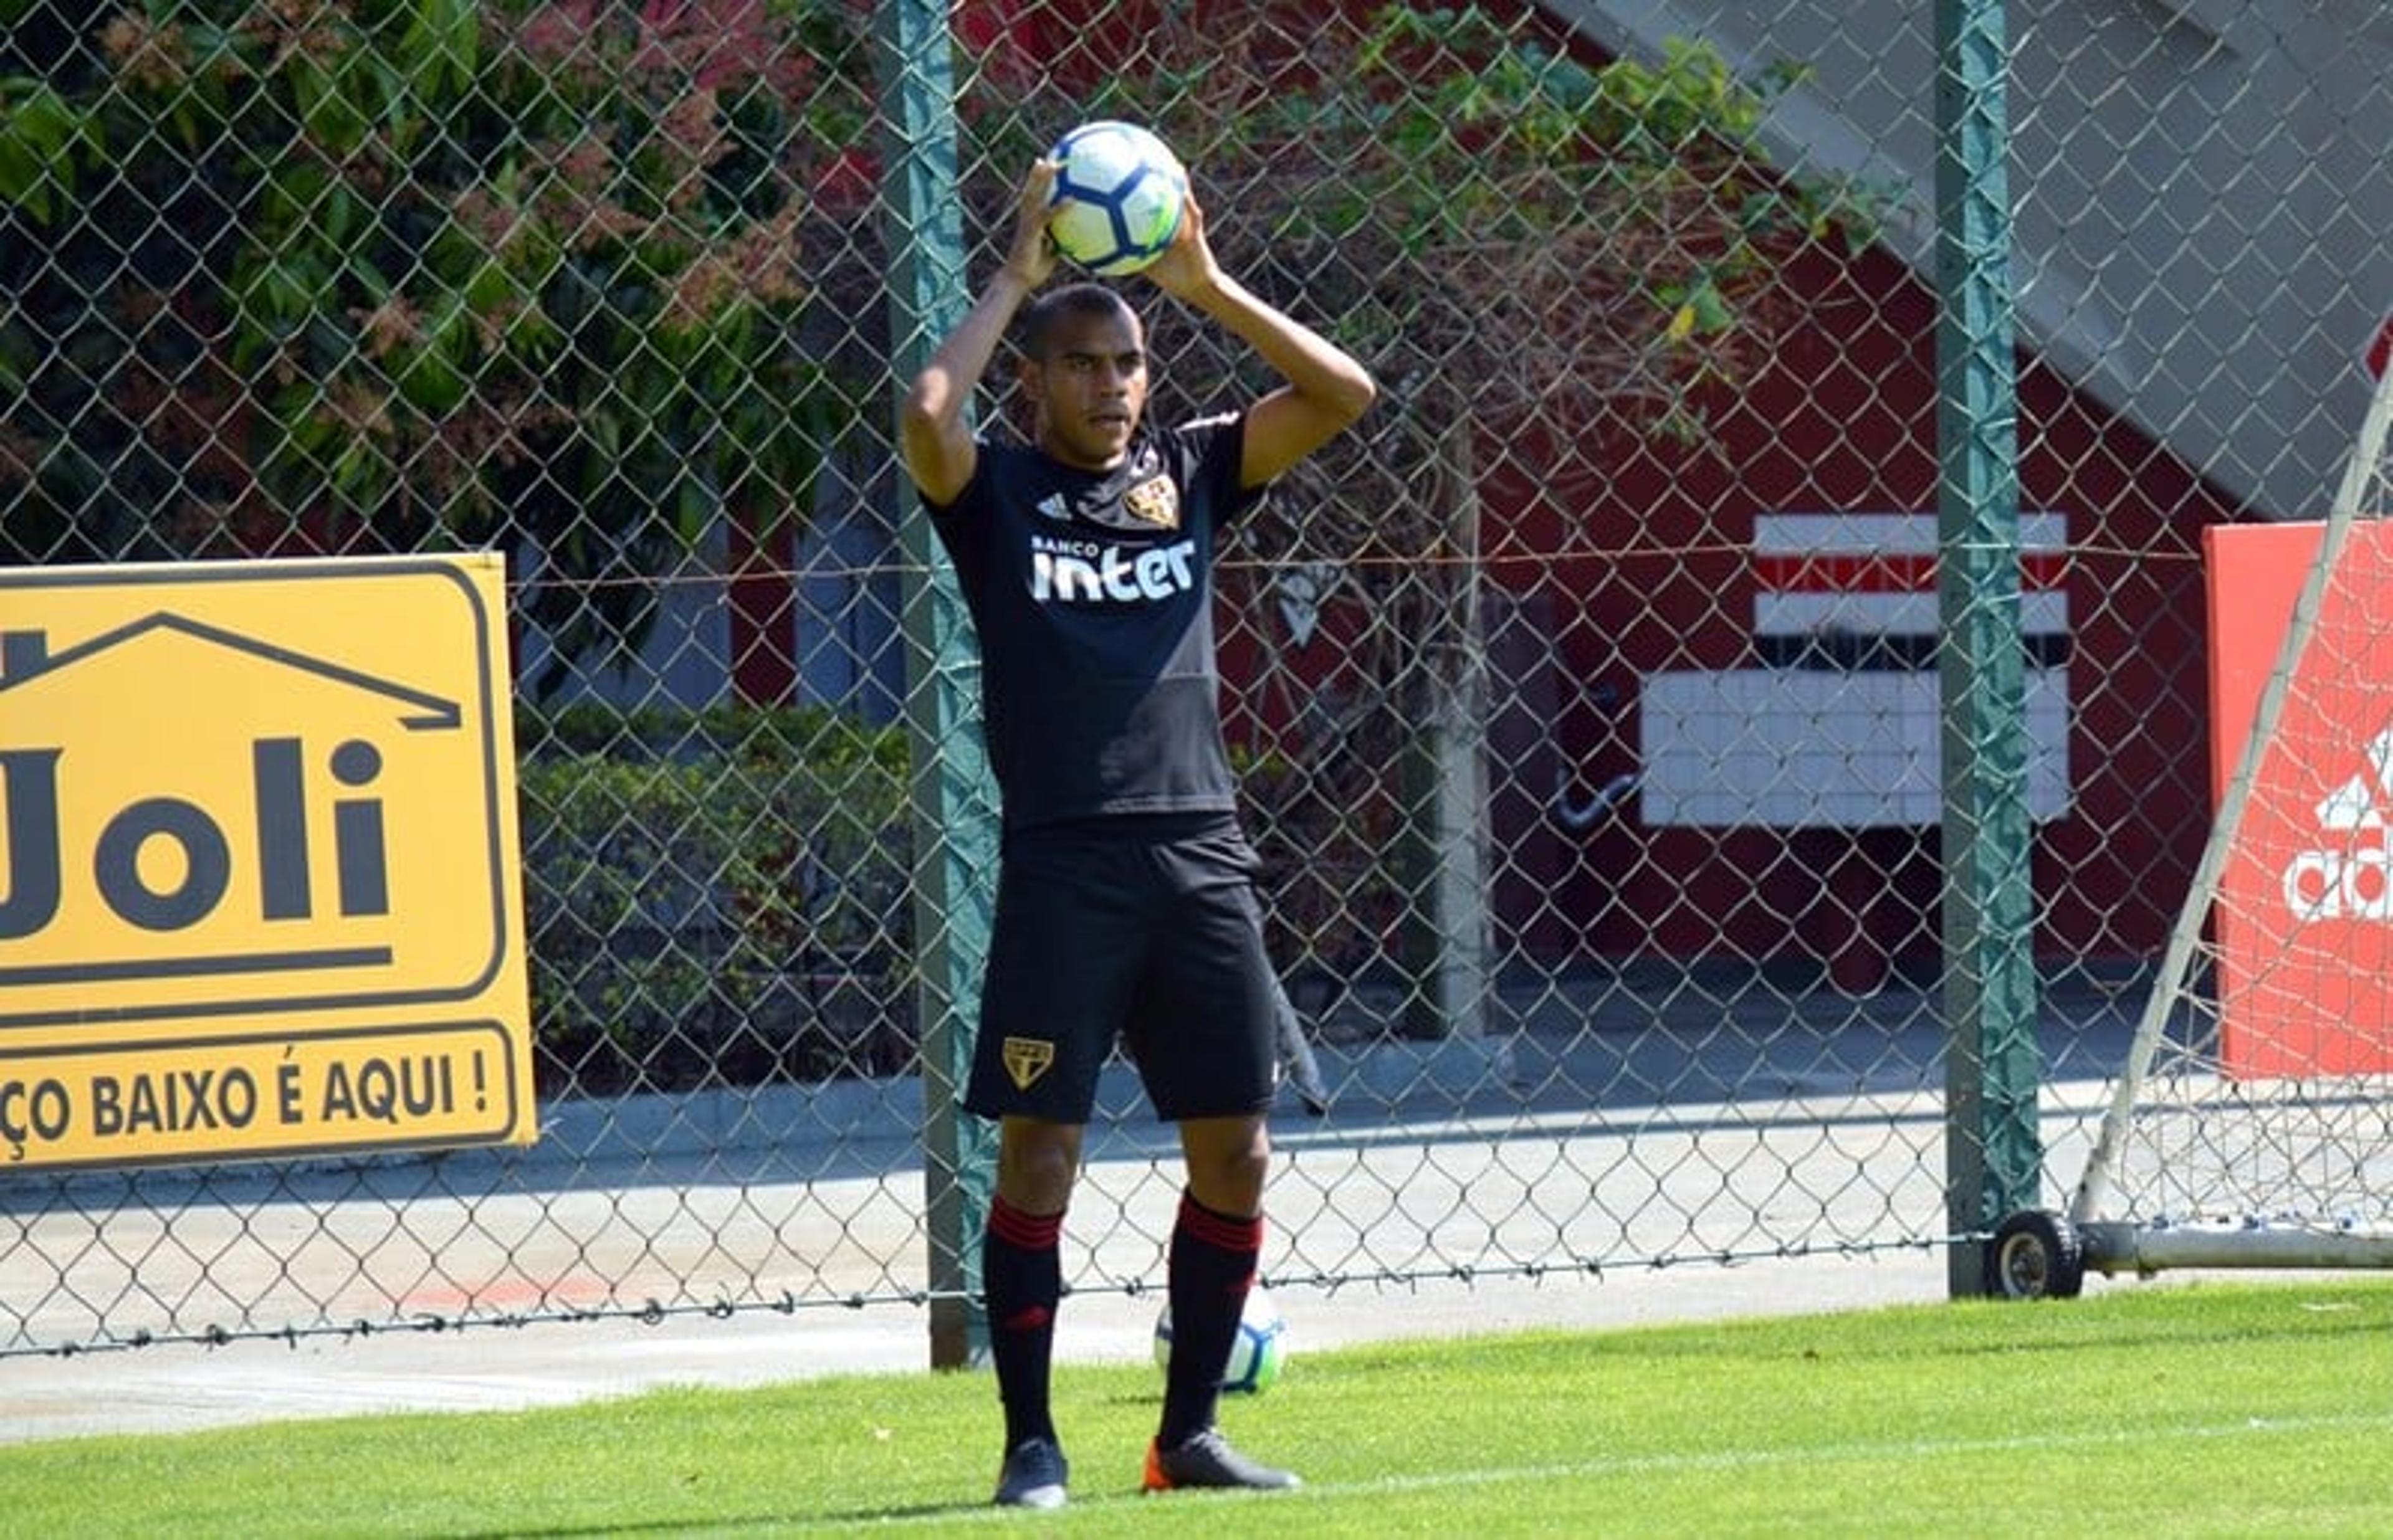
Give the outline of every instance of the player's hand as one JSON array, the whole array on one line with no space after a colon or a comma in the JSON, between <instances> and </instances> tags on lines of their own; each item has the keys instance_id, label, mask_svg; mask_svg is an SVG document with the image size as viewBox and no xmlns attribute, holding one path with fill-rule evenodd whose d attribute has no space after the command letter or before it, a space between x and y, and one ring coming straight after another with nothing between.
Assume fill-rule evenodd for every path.
<instances>
[{"instance_id":1,"label":"player's hand","mask_svg":"<svg viewBox=\"0 0 2393 1540\"><path fill-rule=\"evenodd\" d=\"M1143 272L1163 291L1183 300L1192 299L1216 284L1222 274L1205 236L1205 215L1192 189L1185 196L1181 219L1170 244Z\"/></svg>"},{"instance_id":2,"label":"player's hand","mask_svg":"<svg viewBox=\"0 0 2393 1540\"><path fill-rule=\"evenodd\" d=\"M1014 232L1005 264L1029 289L1036 289L1052 275L1057 261L1057 252L1047 227L1053 186L1062 167L1060 162L1043 157L1034 163L1018 195Z\"/></svg>"}]
</instances>

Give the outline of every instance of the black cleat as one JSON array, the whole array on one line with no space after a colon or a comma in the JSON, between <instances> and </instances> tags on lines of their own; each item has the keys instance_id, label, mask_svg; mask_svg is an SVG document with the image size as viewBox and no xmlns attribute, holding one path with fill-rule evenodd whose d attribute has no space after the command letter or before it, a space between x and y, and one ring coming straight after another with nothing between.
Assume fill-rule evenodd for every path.
<instances>
[{"instance_id":1,"label":"black cleat","mask_svg":"<svg viewBox=\"0 0 2393 1540\"><path fill-rule=\"evenodd\" d=\"M1157 1492L1184 1488L1287 1490L1301 1486L1301 1479L1292 1472L1262 1465L1236 1452L1218 1429L1208 1426L1170 1451L1151 1442L1143 1481L1144 1491Z\"/></svg>"},{"instance_id":2,"label":"black cleat","mask_svg":"<svg viewBox=\"0 0 2393 1540\"><path fill-rule=\"evenodd\" d=\"M1051 1439L1034 1438L1026 1440L1006 1454L993 1500L995 1506L1053 1509L1066 1506L1068 1464L1058 1444Z\"/></svg>"}]
</instances>

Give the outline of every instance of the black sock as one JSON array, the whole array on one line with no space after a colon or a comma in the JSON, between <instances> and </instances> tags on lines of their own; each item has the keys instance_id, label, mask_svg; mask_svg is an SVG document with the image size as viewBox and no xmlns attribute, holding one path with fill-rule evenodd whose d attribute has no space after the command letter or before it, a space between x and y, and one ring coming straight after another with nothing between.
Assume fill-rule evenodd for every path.
<instances>
[{"instance_id":1,"label":"black sock","mask_svg":"<svg viewBox=\"0 0 2393 1540\"><path fill-rule=\"evenodd\" d=\"M1173 1332L1158 1443L1173 1449L1214 1421L1221 1381L1255 1274L1263 1235L1262 1218L1236 1218L1216 1213L1183 1194L1170 1245L1167 1284Z\"/></svg>"},{"instance_id":2,"label":"black sock","mask_svg":"<svg viewBox=\"0 0 2393 1540\"><path fill-rule=\"evenodd\" d=\"M1064 1215L1037 1216L1023 1213L1000 1197L993 1199L985 1230L982 1272L993 1363L1004 1413L1008 1451L1031 1438L1055 1439L1049 1399L1054 1317L1061 1293L1059 1242Z\"/></svg>"}]
</instances>

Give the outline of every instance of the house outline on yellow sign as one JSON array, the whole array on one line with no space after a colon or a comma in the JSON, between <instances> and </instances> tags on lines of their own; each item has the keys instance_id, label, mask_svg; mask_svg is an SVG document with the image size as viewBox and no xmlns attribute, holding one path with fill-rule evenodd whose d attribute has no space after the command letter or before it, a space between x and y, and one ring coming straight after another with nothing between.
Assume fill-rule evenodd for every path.
<instances>
[{"instance_id":1,"label":"house outline on yellow sign","mask_svg":"<svg viewBox=\"0 0 2393 1540\"><path fill-rule=\"evenodd\" d=\"M23 717L38 691L75 688L82 669L106 661L136 666L144 642L177 641L260 662L303 680L320 680L403 708L394 724L408 733L462 730L464 716L460 702L170 610L160 610L51 653L40 633L9 630L6 672L0 672L0 758L28 752L6 724ZM236 954L156 955L141 960L91 960L30 967L0 959L0 1027L73 1019L88 1012L66 1006L23 1012L6 1006L9 986L43 978L81 985L146 976L163 982L389 965L387 946L362 947L271 948L245 958ZM487 849L489 947L470 974L431 986L313 990L302 995L263 988L254 996L229 998L213 990L203 999L164 999L115 1006L119 1013L152 1017L470 998L486 986L500 962L504 935L494 774L486 777L480 843ZM145 837L152 842L176 840L176 798L158 798ZM11 826L36 822L24 815L31 770L20 758L8 805ZM8 886L0 907L23 904L24 854L11 839L19 881ZM303 832L298 861L310 864L320 858ZM209 814L180 812L179 822L193 829ZM277 855L269 847L250 857L270 868ZM227 849L225 858L239 863L243 855ZM159 896L137 882L136 893ZM361 737L346 742L374 747ZM0 940L15 939L0 925Z\"/></svg>"}]
</instances>

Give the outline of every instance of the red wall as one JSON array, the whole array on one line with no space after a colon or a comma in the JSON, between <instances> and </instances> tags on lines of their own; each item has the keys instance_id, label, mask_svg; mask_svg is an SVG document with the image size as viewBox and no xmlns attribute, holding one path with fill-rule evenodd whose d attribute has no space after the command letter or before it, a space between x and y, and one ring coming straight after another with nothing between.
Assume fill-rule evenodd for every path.
<instances>
[{"instance_id":1,"label":"red wall","mask_svg":"<svg viewBox=\"0 0 2393 1540\"><path fill-rule=\"evenodd\" d=\"M1578 480L1566 502L1541 489L1533 456L1504 460L1486 490L1525 547L1551 551L1574 525L1585 544L1621 554L1559 563L1537 580L1559 593L1560 640L1572 671L1633 699L1641 674L1667 668L1730 668L1746 660L1755 586L1744 556L1757 514L1774 511L1931 511L1936 507L1934 296L1905 266L1876 251L1850 261L1813 253L1788 276L1802 320L1793 335L1718 415L1718 443L1700 452L1624 437L1588 447L1605 475ZM2019 379L2021 507L2060 511L2069 517L2073 800L2069 816L2038 831L2035 873L2042 948L2060 955L2146 954L2161 946L2200 848L2206 813L2200 527L2238 515L2179 463L2029 358ZM1883 833L1863 837L1643 829L1631 820L1601 827L1581 843L1555 902L1528 926L1539 948L1777 956L1788 949L1838 952L1837 907L1871 902L1880 948L1933 956L1937 876L1930 842ZM1591 767L1583 780L1633 766L1633 711L1613 742L1564 719L1564 754ZM1824 887L1842 890L1827 914L1813 901Z\"/></svg>"},{"instance_id":2,"label":"red wall","mask_svg":"<svg viewBox=\"0 0 2393 1540\"><path fill-rule=\"evenodd\" d=\"M1788 275L1788 296L1802 318L1785 346L1717 411L1717 442L1698 451L1626 434L1572 446L1492 436L1480 448L1490 554L1489 577L1546 614L1561 663L1548 749L1573 771L1575 798L1635 765L1635 700L1641 676L1663 669L1747 667L1754 583L1746 557L1756 514L1773 511L1932 511L1936 505L1933 294L1904 265L1875 251L1853 260L1813 253ZM2019 377L2021 505L2068 516L2073 795L2068 816L2039 829L2033 856L2040 951L2108 959L2152 954L2163 945L2200 847L2206 818L2203 614L2198 530L2239 513L2166 452L2028 357ZM1509 940L1548 959L1577 954L1825 958L1855 987L1873 984L1887 956L1931 963L1937 949L1935 835L1647 829L1628 812L1575 835L1551 817L1540 795L1550 761L1540 760L1496 806L1499 917ZM1224 654L1234 696L1259 675L1251 639L1236 639ZM1285 699L1249 699L1251 737L1284 721ZM1331 669L1332 648L1319 643L1292 661L1299 672Z\"/></svg>"}]
</instances>

